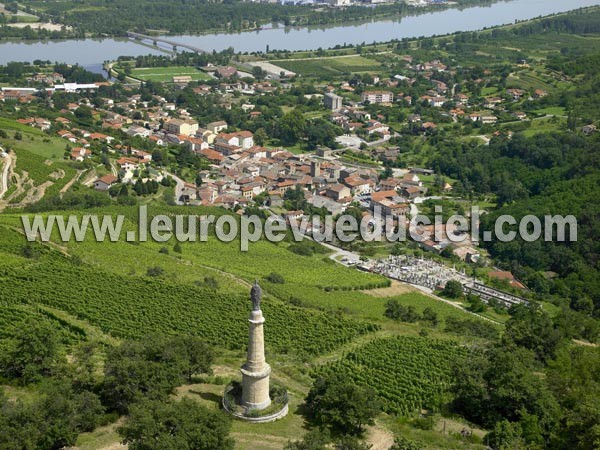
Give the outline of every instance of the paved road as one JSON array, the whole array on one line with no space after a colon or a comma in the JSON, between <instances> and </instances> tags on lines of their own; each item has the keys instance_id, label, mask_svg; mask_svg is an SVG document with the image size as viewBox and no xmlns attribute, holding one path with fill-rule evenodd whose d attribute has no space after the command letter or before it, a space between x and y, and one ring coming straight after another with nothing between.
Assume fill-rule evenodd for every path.
<instances>
[{"instance_id":1,"label":"paved road","mask_svg":"<svg viewBox=\"0 0 600 450\"><path fill-rule=\"evenodd\" d=\"M491 139L488 137L484 135L478 135L474 137L476 137L480 139L484 142L484 145L489 145Z\"/></svg>"},{"instance_id":2,"label":"paved road","mask_svg":"<svg viewBox=\"0 0 600 450\"><path fill-rule=\"evenodd\" d=\"M0 177L0 198L3 197L8 188L8 178L9 172L12 162L12 158L8 155L0 160L3 164L3 169L2 173ZM1 147L0 151L4 151Z\"/></svg>"},{"instance_id":3,"label":"paved road","mask_svg":"<svg viewBox=\"0 0 600 450\"><path fill-rule=\"evenodd\" d=\"M334 252L330 255L330 259L331 259L339 263L347 266L349 262L360 262L360 255L343 249L327 243L321 242L320 244ZM340 259L345 257L348 261L343 263Z\"/></svg>"},{"instance_id":4,"label":"paved road","mask_svg":"<svg viewBox=\"0 0 600 450\"><path fill-rule=\"evenodd\" d=\"M176 205L181 205L185 204L179 199L181 198L185 183L182 179L171 173L165 171L164 174L173 178L176 182L177 183L175 187L175 196L174 200Z\"/></svg>"},{"instance_id":5,"label":"paved road","mask_svg":"<svg viewBox=\"0 0 600 450\"><path fill-rule=\"evenodd\" d=\"M439 200L450 199L454 199L453 197L443 196L428 196L424 197L419 197L415 198L414 203L417 204L421 204L428 200Z\"/></svg>"},{"instance_id":6,"label":"paved road","mask_svg":"<svg viewBox=\"0 0 600 450\"><path fill-rule=\"evenodd\" d=\"M466 313L492 323L499 324L499 322L468 310L462 306L439 296L435 295L431 289L419 285L403 282L401 282L420 290L425 294L432 298L447 304ZM350 261L360 261L360 255L356 253L342 249L327 243L322 243L320 244L335 252L329 257L333 260L348 267L348 264L340 261L337 257L340 256L346 257Z\"/></svg>"}]
</instances>

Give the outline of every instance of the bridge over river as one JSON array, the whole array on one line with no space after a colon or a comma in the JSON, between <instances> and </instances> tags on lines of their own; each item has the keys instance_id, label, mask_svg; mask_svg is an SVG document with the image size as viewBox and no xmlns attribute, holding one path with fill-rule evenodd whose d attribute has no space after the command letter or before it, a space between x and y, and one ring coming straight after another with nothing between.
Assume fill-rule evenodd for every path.
<instances>
[{"instance_id":1,"label":"bridge over river","mask_svg":"<svg viewBox=\"0 0 600 450\"><path fill-rule=\"evenodd\" d=\"M183 48L198 53L206 53L205 50L199 48L194 46L174 41L160 37L147 35L139 33L128 31L127 36L136 40L147 40L152 41L155 46L159 43L167 44L172 46L175 52L178 48Z\"/></svg>"}]
</instances>

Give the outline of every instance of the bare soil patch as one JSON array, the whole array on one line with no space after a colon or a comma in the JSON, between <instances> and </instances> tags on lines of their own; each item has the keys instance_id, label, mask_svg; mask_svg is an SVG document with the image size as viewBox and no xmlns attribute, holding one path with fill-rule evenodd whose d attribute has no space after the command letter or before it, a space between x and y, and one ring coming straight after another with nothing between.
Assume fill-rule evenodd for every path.
<instances>
[{"instance_id":1,"label":"bare soil patch","mask_svg":"<svg viewBox=\"0 0 600 450\"><path fill-rule=\"evenodd\" d=\"M373 289L371 290L366 290L360 291L366 294L375 297L385 298L386 297L391 297L414 292L418 292L418 290L407 284L392 280L390 287Z\"/></svg>"}]
</instances>

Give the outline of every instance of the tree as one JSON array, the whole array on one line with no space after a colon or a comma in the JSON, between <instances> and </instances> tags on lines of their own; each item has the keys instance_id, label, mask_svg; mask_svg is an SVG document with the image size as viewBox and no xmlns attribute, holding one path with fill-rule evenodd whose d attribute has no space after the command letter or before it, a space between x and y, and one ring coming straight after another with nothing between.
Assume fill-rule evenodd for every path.
<instances>
[{"instance_id":1,"label":"tree","mask_svg":"<svg viewBox=\"0 0 600 450\"><path fill-rule=\"evenodd\" d=\"M462 284L458 281L454 280L449 280L446 284L442 292L442 296L443 295L450 298L459 298L463 296L463 288Z\"/></svg>"},{"instance_id":2,"label":"tree","mask_svg":"<svg viewBox=\"0 0 600 450\"><path fill-rule=\"evenodd\" d=\"M171 340L171 347L176 354L172 357L177 360L178 354L188 363L184 368L188 381L192 381L193 375L200 373L212 373L211 366L214 360L214 354L213 350L202 338L195 336L180 336Z\"/></svg>"},{"instance_id":3,"label":"tree","mask_svg":"<svg viewBox=\"0 0 600 450\"><path fill-rule=\"evenodd\" d=\"M198 337L192 336L179 336L171 338L166 338L162 336L148 336L141 340L133 341L125 341L118 347L109 350L105 365L105 375L103 387L104 399L107 404L119 412L126 413L130 404L143 397L151 399L164 399L171 393L174 388L198 373L211 373L211 365L215 356L211 347Z\"/></svg>"},{"instance_id":4,"label":"tree","mask_svg":"<svg viewBox=\"0 0 600 450\"><path fill-rule=\"evenodd\" d=\"M163 152L161 150L157 149L152 152L152 161L158 165L162 165L164 162Z\"/></svg>"},{"instance_id":5,"label":"tree","mask_svg":"<svg viewBox=\"0 0 600 450\"><path fill-rule=\"evenodd\" d=\"M183 383L188 373L188 364L181 352L173 351L170 341L160 336L149 336L139 341L125 341L119 346L109 350L105 364L103 390L105 402L112 408L121 413L126 413L130 404L142 397L154 399L165 399L175 387Z\"/></svg>"},{"instance_id":6,"label":"tree","mask_svg":"<svg viewBox=\"0 0 600 450\"><path fill-rule=\"evenodd\" d=\"M88 120L92 118L92 111L90 107L83 105L79 105L79 106L75 111L74 113L77 118L83 120Z\"/></svg>"},{"instance_id":7,"label":"tree","mask_svg":"<svg viewBox=\"0 0 600 450\"><path fill-rule=\"evenodd\" d=\"M265 280L271 283L278 284L284 284L285 280L283 276L277 273L273 272L271 272L266 278L265 276Z\"/></svg>"},{"instance_id":8,"label":"tree","mask_svg":"<svg viewBox=\"0 0 600 450\"><path fill-rule=\"evenodd\" d=\"M93 430L99 423L104 413L104 409L96 395L87 391L76 393L68 383L52 381L42 385L39 397L31 402L9 401L0 397L0 448L7 449L22 449L53 450L74 445L79 433Z\"/></svg>"},{"instance_id":9,"label":"tree","mask_svg":"<svg viewBox=\"0 0 600 450\"><path fill-rule=\"evenodd\" d=\"M128 188L126 184L121 184L120 188L119 188L117 196L120 197L127 197L129 194Z\"/></svg>"},{"instance_id":10,"label":"tree","mask_svg":"<svg viewBox=\"0 0 600 450\"><path fill-rule=\"evenodd\" d=\"M386 179L393 177L393 171L392 167L388 164L386 164L385 167L384 172L383 170L379 178L383 180Z\"/></svg>"},{"instance_id":11,"label":"tree","mask_svg":"<svg viewBox=\"0 0 600 450\"><path fill-rule=\"evenodd\" d=\"M468 419L487 427L493 427L496 422L505 419L511 422L517 422L528 415L536 416L536 420L546 437L556 427L560 411L556 400L543 379L535 373L536 363L532 352L524 348L505 344L492 348L486 356L476 356L466 359L456 366L454 391L456 395L453 405L454 409ZM532 423L529 416L527 422Z\"/></svg>"},{"instance_id":12,"label":"tree","mask_svg":"<svg viewBox=\"0 0 600 450\"><path fill-rule=\"evenodd\" d=\"M163 275L164 274L164 270L162 267L158 266L154 266L147 269L147 275L151 277L159 277Z\"/></svg>"},{"instance_id":13,"label":"tree","mask_svg":"<svg viewBox=\"0 0 600 450\"><path fill-rule=\"evenodd\" d=\"M311 412L313 418L318 424L330 427L335 431L343 434L358 435L363 431L363 426L374 424L374 418L380 413L380 404L373 389L359 386L352 380L335 375L331 375L327 378L320 378L316 380L306 399L306 404Z\"/></svg>"},{"instance_id":14,"label":"tree","mask_svg":"<svg viewBox=\"0 0 600 450\"><path fill-rule=\"evenodd\" d=\"M195 184L197 188L201 188L200 187L203 183L202 176L199 172L196 176L195 180Z\"/></svg>"},{"instance_id":15,"label":"tree","mask_svg":"<svg viewBox=\"0 0 600 450\"><path fill-rule=\"evenodd\" d=\"M561 405L563 412L562 427L556 434L555 448L561 448L577 450L595 450L600 440L600 383L599 377L589 375L600 373L600 352L594 348L578 346L562 346L557 351L556 358L548 363L547 375L548 379L548 384Z\"/></svg>"},{"instance_id":16,"label":"tree","mask_svg":"<svg viewBox=\"0 0 600 450\"><path fill-rule=\"evenodd\" d=\"M96 342L87 340L77 345L73 350L70 367L72 367L70 375L74 389L80 392L86 390L91 391L95 389L97 381L96 376L96 353L98 349L98 345Z\"/></svg>"},{"instance_id":17,"label":"tree","mask_svg":"<svg viewBox=\"0 0 600 450\"><path fill-rule=\"evenodd\" d=\"M268 139L269 138L264 128L260 127L262 128L257 129L253 136L255 144L259 146L264 146Z\"/></svg>"},{"instance_id":18,"label":"tree","mask_svg":"<svg viewBox=\"0 0 600 450\"><path fill-rule=\"evenodd\" d=\"M558 345L561 339L561 332L554 325L548 314L536 304L532 303L528 305L519 305L511 308L510 312L512 316L506 324L506 330L503 336L504 341L511 342L533 351L540 361L546 361L554 357Z\"/></svg>"},{"instance_id":19,"label":"tree","mask_svg":"<svg viewBox=\"0 0 600 450\"><path fill-rule=\"evenodd\" d=\"M309 147L314 150L318 145L323 145L332 148L336 146L335 139L337 135L334 126L329 122L322 119L317 119L306 126L306 135Z\"/></svg>"},{"instance_id":20,"label":"tree","mask_svg":"<svg viewBox=\"0 0 600 450\"><path fill-rule=\"evenodd\" d=\"M259 66L254 66L252 69L252 75L257 79L262 79L266 76L266 72Z\"/></svg>"},{"instance_id":21,"label":"tree","mask_svg":"<svg viewBox=\"0 0 600 450\"><path fill-rule=\"evenodd\" d=\"M295 109L283 115L278 124L278 137L284 144L291 145L295 144L304 136L306 128L306 120L301 112Z\"/></svg>"},{"instance_id":22,"label":"tree","mask_svg":"<svg viewBox=\"0 0 600 450\"><path fill-rule=\"evenodd\" d=\"M130 450L155 450L159 449L198 450L232 450L235 442L229 436L231 425L230 419L221 411L208 409L197 402L190 399L185 398L178 402L145 400L132 406L127 422L117 430Z\"/></svg>"},{"instance_id":23,"label":"tree","mask_svg":"<svg viewBox=\"0 0 600 450\"><path fill-rule=\"evenodd\" d=\"M517 422L510 422L506 420L502 420L496 424L492 432L491 432L486 435L486 441L491 448L495 450L524 450L528 447L522 437L522 430L520 424Z\"/></svg>"},{"instance_id":24,"label":"tree","mask_svg":"<svg viewBox=\"0 0 600 450\"><path fill-rule=\"evenodd\" d=\"M219 288L219 283L217 279L215 277L211 276L205 276L203 282L201 285L209 289L214 290L218 290Z\"/></svg>"},{"instance_id":25,"label":"tree","mask_svg":"<svg viewBox=\"0 0 600 450\"><path fill-rule=\"evenodd\" d=\"M344 436L335 443L334 448L336 450L370 450L372 447L372 445L361 441L360 439L354 436Z\"/></svg>"},{"instance_id":26,"label":"tree","mask_svg":"<svg viewBox=\"0 0 600 450\"><path fill-rule=\"evenodd\" d=\"M468 294L467 296L467 300L469 304L468 308L470 311L478 313L483 312L487 309L487 307L486 303L482 301L480 297L472 294Z\"/></svg>"},{"instance_id":27,"label":"tree","mask_svg":"<svg viewBox=\"0 0 600 450\"><path fill-rule=\"evenodd\" d=\"M428 322L430 322L433 327L435 327L439 324L439 320L436 312L430 307L426 307L423 311L422 316L422 320Z\"/></svg>"},{"instance_id":28,"label":"tree","mask_svg":"<svg viewBox=\"0 0 600 450\"><path fill-rule=\"evenodd\" d=\"M391 255L394 256L399 256L405 253L405 248L402 244L398 243L395 243L390 252Z\"/></svg>"},{"instance_id":29,"label":"tree","mask_svg":"<svg viewBox=\"0 0 600 450\"><path fill-rule=\"evenodd\" d=\"M14 336L8 340L0 353L0 372L8 378L18 379L20 383L25 384L35 381L44 376L48 376L60 360L59 347L59 340L56 330L50 323L36 320L31 318L18 325Z\"/></svg>"},{"instance_id":30,"label":"tree","mask_svg":"<svg viewBox=\"0 0 600 450\"><path fill-rule=\"evenodd\" d=\"M390 299L386 304L386 309L384 314L386 317L404 322L414 323L421 319L421 317L414 307L415 306L405 306L400 304L398 300L394 299Z\"/></svg>"}]
</instances>

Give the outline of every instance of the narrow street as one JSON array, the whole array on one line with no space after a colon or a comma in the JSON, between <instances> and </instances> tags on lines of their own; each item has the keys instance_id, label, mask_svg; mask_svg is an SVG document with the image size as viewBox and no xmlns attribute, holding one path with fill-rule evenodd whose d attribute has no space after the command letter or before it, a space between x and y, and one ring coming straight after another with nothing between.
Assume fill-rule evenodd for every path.
<instances>
[{"instance_id":1,"label":"narrow street","mask_svg":"<svg viewBox=\"0 0 600 450\"><path fill-rule=\"evenodd\" d=\"M171 173L165 171L164 174L172 178L176 181L175 192L175 196L174 200L176 205L183 205L184 203L179 199L181 199L183 188L184 190L185 183L182 179Z\"/></svg>"}]
</instances>

